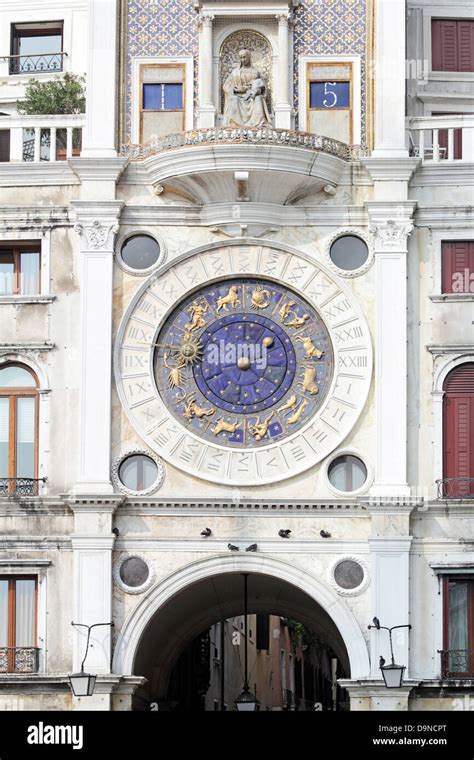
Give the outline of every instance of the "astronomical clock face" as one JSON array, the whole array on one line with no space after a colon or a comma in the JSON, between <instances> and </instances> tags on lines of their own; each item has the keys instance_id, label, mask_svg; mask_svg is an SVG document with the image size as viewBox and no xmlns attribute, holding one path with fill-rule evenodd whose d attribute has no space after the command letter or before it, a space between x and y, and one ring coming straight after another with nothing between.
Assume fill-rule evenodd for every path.
<instances>
[{"instance_id":1,"label":"astronomical clock face","mask_svg":"<svg viewBox=\"0 0 474 760\"><path fill-rule=\"evenodd\" d=\"M227 278L204 287L185 299L173 311L158 334L154 358L157 387L160 395L177 420L204 441L217 442L241 449L264 446L281 441L302 428L317 411L327 394L333 376L334 354L330 337L326 327L314 308L293 291L264 278Z\"/></svg>"},{"instance_id":2,"label":"astronomical clock face","mask_svg":"<svg viewBox=\"0 0 474 760\"><path fill-rule=\"evenodd\" d=\"M180 468L196 476L224 484L251 485L281 480L309 468L333 450L353 426L367 397L371 370L371 352L368 328L348 293L320 266L296 254L267 246L230 245L179 260L145 283L131 304L119 330L115 359L117 384L121 400L135 429L151 448Z\"/></svg>"}]
</instances>

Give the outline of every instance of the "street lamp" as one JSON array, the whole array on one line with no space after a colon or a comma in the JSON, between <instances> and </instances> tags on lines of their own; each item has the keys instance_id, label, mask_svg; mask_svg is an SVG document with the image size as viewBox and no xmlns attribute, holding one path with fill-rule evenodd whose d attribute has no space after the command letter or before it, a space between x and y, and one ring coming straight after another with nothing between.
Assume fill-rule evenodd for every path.
<instances>
[{"instance_id":1,"label":"street lamp","mask_svg":"<svg viewBox=\"0 0 474 760\"><path fill-rule=\"evenodd\" d=\"M391 663L388 665L385 664L385 659L380 655L379 665L385 684L386 688L400 688L403 681L403 676L406 666L396 664L394 658L392 636L392 631L396 629L405 628L411 629L411 624L390 627L381 626L378 617L373 617L373 625L369 625L368 629L375 628L377 631L383 629L389 631L389 638L391 654Z\"/></svg>"},{"instance_id":2,"label":"street lamp","mask_svg":"<svg viewBox=\"0 0 474 760\"><path fill-rule=\"evenodd\" d=\"M70 685L74 696L80 697L93 695L96 681L96 675L89 674L84 672L84 664L87 657L90 641L91 629L98 626L114 626L114 622L108 623L99 623L88 626L84 624L76 624L72 621L70 625L77 627L83 627L88 629L85 654L81 664L81 669L79 673L69 674Z\"/></svg>"},{"instance_id":3,"label":"street lamp","mask_svg":"<svg viewBox=\"0 0 474 760\"><path fill-rule=\"evenodd\" d=\"M248 614L247 610L248 606L248 573L244 574L244 630L245 634L244 663L244 685L243 690L234 702L238 711L256 711L257 705L257 699L250 691L248 680L248 619Z\"/></svg>"}]
</instances>

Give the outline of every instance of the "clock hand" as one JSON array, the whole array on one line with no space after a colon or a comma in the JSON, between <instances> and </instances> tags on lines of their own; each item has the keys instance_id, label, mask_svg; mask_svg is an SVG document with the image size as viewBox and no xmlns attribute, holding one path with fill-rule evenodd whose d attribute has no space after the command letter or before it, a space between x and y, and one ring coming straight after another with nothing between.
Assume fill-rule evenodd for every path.
<instances>
[{"instance_id":1,"label":"clock hand","mask_svg":"<svg viewBox=\"0 0 474 760\"><path fill-rule=\"evenodd\" d=\"M174 351L179 351L180 347L173 344L165 343L150 343L152 344L142 341L136 341L139 343L143 345L161 347L176 350Z\"/></svg>"}]
</instances>

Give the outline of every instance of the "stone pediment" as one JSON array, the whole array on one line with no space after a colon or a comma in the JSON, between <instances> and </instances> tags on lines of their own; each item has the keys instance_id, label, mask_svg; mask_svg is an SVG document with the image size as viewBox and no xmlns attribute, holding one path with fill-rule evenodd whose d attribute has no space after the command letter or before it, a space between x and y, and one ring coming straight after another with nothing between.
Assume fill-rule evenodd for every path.
<instances>
[{"instance_id":1,"label":"stone pediment","mask_svg":"<svg viewBox=\"0 0 474 760\"><path fill-rule=\"evenodd\" d=\"M250 0L199 0L193 4L197 11L206 14L211 14L215 16L269 16L284 13L291 13L292 10L300 5L300 0L256 0L253 2Z\"/></svg>"}]
</instances>

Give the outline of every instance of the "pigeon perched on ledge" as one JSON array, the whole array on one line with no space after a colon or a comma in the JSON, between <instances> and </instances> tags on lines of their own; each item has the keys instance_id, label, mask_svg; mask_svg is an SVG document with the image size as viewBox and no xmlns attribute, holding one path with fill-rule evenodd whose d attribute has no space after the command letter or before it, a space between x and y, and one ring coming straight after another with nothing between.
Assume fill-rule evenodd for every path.
<instances>
[{"instance_id":1,"label":"pigeon perched on ledge","mask_svg":"<svg viewBox=\"0 0 474 760\"><path fill-rule=\"evenodd\" d=\"M256 543L253 543L244 550L247 552L256 552L258 547Z\"/></svg>"},{"instance_id":2,"label":"pigeon perched on ledge","mask_svg":"<svg viewBox=\"0 0 474 760\"><path fill-rule=\"evenodd\" d=\"M291 530L289 529L281 529L278 531L278 535L282 538L289 538L290 536Z\"/></svg>"},{"instance_id":3,"label":"pigeon perched on ledge","mask_svg":"<svg viewBox=\"0 0 474 760\"><path fill-rule=\"evenodd\" d=\"M228 543L228 549L232 551L238 551L240 550L239 547L236 546L231 543Z\"/></svg>"},{"instance_id":4,"label":"pigeon perched on ledge","mask_svg":"<svg viewBox=\"0 0 474 760\"><path fill-rule=\"evenodd\" d=\"M332 534L324 530L321 530L320 532L320 536L323 538L330 538Z\"/></svg>"},{"instance_id":5,"label":"pigeon perched on ledge","mask_svg":"<svg viewBox=\"0 0 474 760\"><path fill-rule=\"evenodd\" d=\"M201 531L200 535L206 538L210 536L212 533L211 529L207 527L202 531Z\"/></svg>"}]
</instances>

